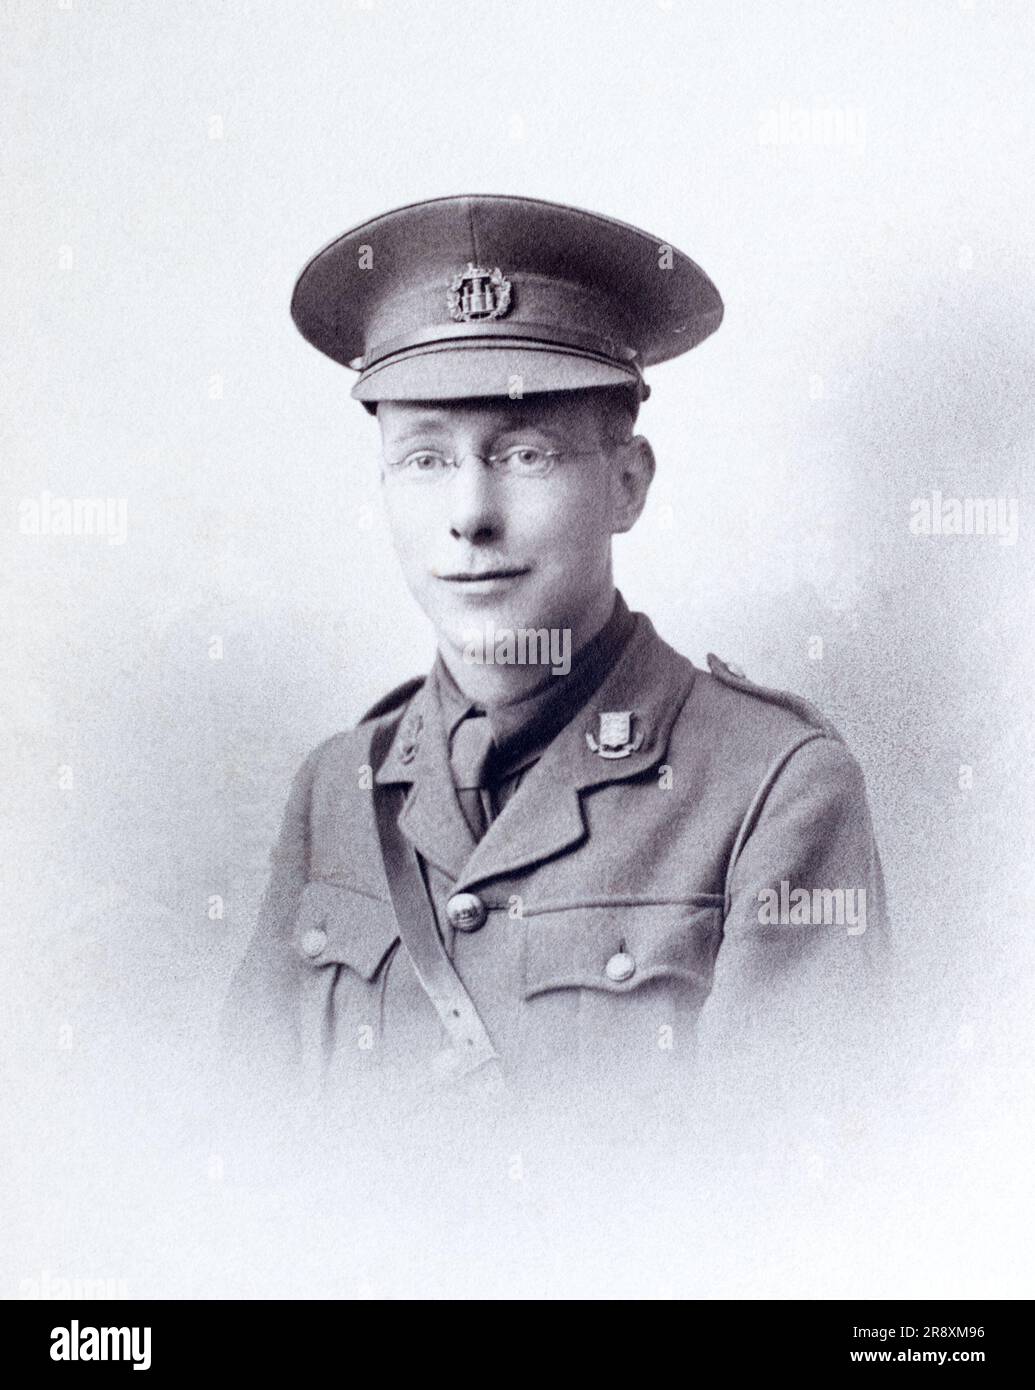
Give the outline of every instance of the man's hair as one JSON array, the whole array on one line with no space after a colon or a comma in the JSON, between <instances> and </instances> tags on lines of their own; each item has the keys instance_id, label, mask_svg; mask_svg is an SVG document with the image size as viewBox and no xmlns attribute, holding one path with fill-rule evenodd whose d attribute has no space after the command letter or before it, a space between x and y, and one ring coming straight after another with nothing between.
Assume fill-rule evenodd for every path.
<instances>
[{"instance_id":1,"label":"man's hair","mask_svg":"<svg viewBox=\"0 0 1035 1390\"><path fill-rule=\"evenodd\" d=\"M604 429L606 437L613 442L618 443L628 441L635 427L640 405L639 391L634 387L615 386L613 387L591 388L591 393L598 397L605 422Z\"/></svg>"},{"instance_id":2,"label":"man's hair","mask_svg":"<svg viewBox=\"0 0 1035 1390\"><path fill-rule=\"evenodd\" d=\"M600 414L602 438L615 443L628 442L636 423L640 404L639 394L635 386L614 386L583 388L571 391L550 393L554 399L570 398L573 403L590 402Z\"/></svg>"}]
</instances>

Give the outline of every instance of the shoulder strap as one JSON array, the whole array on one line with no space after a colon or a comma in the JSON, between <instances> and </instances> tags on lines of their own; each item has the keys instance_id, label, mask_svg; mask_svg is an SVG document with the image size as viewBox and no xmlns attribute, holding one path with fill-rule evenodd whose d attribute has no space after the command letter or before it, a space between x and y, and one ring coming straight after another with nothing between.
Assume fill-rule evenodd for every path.
<instances>
[{"instance_id":1,"label":"shoulder strap","mask_svg":"<svg viewBox=\"0 0 1035 1390\"><path fill-rule=\"evenodd\" d=\"M390 785L380 785L374 782L373 789L378 835L392 903L403 944L410 957L421 986L432 1003L453 1047L442 1058L440 1070L458 1078L485 1067L487 1080L496 1086L502 1081L498 1056L486 1029L443 944L415 850L397 826L397 789ZM395 729L391 721L376 731L371 748L371 767L380 767Z\"/></svg>"},{"instance_id":2,"label":"shoulder strap","mask_svg":"<svg viewBox=\"0 0 1035 1390\"><path fill-rule=\"evenodd\" d=\"M793 712L808 723L840 742L844 741L839 731L821 712L813 703L802 697L784 691L757 685L748 679L740 669L727 663L712 653L707 653L707 661L710 673L727 686L755 696Z\"/></svg>"}]
</instances>

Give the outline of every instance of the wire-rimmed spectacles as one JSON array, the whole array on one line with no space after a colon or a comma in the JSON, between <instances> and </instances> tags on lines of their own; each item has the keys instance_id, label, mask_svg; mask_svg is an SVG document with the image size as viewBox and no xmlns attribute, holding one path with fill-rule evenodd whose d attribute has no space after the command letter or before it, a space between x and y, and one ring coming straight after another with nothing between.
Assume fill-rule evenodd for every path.
<instances>
[{"instance_id":1,"label":"wire-rimmed spectacles","mask_svg":"<svg viewBox=\"0 0 1035 1390\"><path fill-rule=\"evenodd\" d=\"M549 475L560 458L595 454L600 450L548 449L532 444L515 444L500 452L488 455L471 454L497 475L539 479ZM448 455L437 449L424 447L412 450L398 460L386 460L386 477L393 480L421 483L440 481L460 466L464 455Z\"/></svg>"}]
</instances>

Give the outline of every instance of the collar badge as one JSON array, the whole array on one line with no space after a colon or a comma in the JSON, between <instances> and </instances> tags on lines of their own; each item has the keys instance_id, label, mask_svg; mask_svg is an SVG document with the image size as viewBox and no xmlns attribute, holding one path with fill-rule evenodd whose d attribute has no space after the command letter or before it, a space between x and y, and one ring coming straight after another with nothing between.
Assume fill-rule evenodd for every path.
<instances>
[{"instance_id":1,"label":"collar badge","mask_svg":"<svg viewBox=\"0 0 1035 1390\"><path fill-rule=\"evenodd\" d=\"M586 732L586 742L591 751L605 759L617 759L626 757L640 748L643 741L643 733L640 729L633 733L633 724L634 714L630 711L599 713L598 738L590 731Z\"/></svg>"},{"instance_id":2,"label":"collar badge","mask_svg":"<svg viewBox=\"0 0 1035 1390\"><path fill-rule=\"evenodd\" d=\"M412 762L418 750L420 737L423 726L423 717L417 713L410 716L401 732L401 736L398 748L398 758L404 765Z\"/></svg>"}]
</instances>

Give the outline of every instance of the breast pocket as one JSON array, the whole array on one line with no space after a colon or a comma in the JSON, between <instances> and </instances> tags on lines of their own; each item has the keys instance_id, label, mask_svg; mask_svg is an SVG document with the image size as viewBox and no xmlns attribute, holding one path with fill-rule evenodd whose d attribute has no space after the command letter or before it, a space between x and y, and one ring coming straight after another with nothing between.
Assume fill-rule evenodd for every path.
<instances>
[{"instance_id":1,"label":"breast pocket","mask_svg":"<svg viewBox=\"0 0 1035 1390\"><path fill-rule=\"evenodd\" d=\"M671 903L630 902L573 906L530 913L526 923L524 994L534 1032L556 1034L553 1047L567 1048L583 1068L622 1069L625 1065L659 1070L692 1057L696 1017L710 989L722 928L722 903L720 898Z\"/></svg>"},{"instance_id":2,"label":"breast pocket","mask_svg":"<svg viewBox=\"0 0 1035 1390\"><path fill-rule=\"evenodd\" d=\"M372 981L398 937L398 931L393 910L390 903L343 885L314 879L305 885L293 929L293 943L301 959L315 970L335 964L345 966L363 980Z\"/></svg>"},{"instance_id":3,"label":"breast pocket","mask_svg":"<svg viewBox=\"0 0 1035 1390\"><path fill-rule=\"evenodd\" d=\"M341 884L314 879L305 886L292 929L292 944L299 960L301 984L301 1016L303 1055L307 1074L312 1082L323 1076L329 1063L347 1071L363 1069L378 1057L380 1038L380 1002L382 978L398 944L398 929L391 904Z\"/></svg>"}]
</instances>

